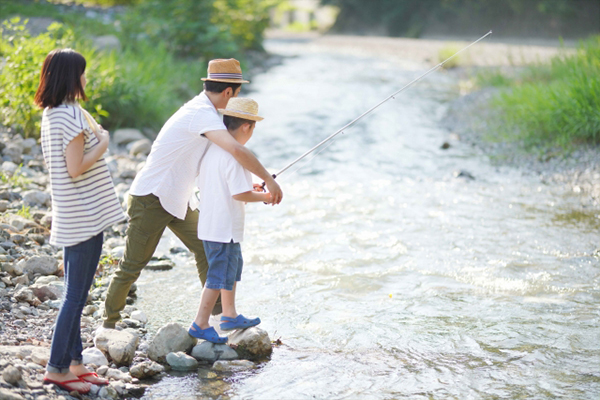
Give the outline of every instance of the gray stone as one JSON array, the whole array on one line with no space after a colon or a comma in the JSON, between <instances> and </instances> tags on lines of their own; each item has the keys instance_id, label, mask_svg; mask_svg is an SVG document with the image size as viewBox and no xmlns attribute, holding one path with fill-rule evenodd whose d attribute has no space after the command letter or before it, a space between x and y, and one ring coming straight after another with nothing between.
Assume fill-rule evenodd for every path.
<instances>
[{"instance_id":1,"label":"gray stone","mask_svg":"<svg viewBox=\"0 0 600 400\"><path fill-rule=\"evenodd\" d=\"M110 255L115 258L120 259L123 257L125 249L125 246L116 246L109 251Z\"/></svg>"},{"instance_id":2,"label":"gray stone","mask_svg":"<svg viewBox=\"0 0 600 400\"><path fill-rule=\"evenodd\" d=\"M104 354L101 350L95 347L85 349L82 353L83 357L83 364L94 364L97 366L103 366L109 364L108 360Z\"/></svg>"},{"instance_id":3,"label":"gray stone","mask_svg":"<svg viewBox=\"0 0 600 400\"><path fill-rule=\"evenodd\" d=\"M21 265L13 263L3 262L2 265L2 271L7 272L13 276L19 276L23 275L23 270Z\"/></svg>"},{"instance_id":4,"label":"gray stone","mask_svg":"<svg viewBox=\"0 0 600 400\"><path fill-rule=\"evenodd\" d=\"M36 223L20 216L15 214L10 215L5 218L7 222L19 231L26 229L24 228L35 227L38 225Z\"/></svg>"},{"instance_id":5,"label":"gray stone","mask_svg":"<svg viewBox=\"0 0 600 400\"><path fill-rule=\"evenodd\" d=\"M24 397L16 393L11 392L9 389L0 388L0 400L24 400Z\"/></svg>"},{"instance_id":6,"label":"gray stone","mask_svg":"<svg viewBox=\"0 0 600 400\"><path fill-rule=\"evenodd\" d=\"M45 367L49 359L50 355L50 348L44 347L34 347L31 352L31 361L35 363L44 367Z\"/></svg>"},{"instance_id":7,"label":"gray stone","mask_svg":"<svg viewBox=\"0 0 600 400\"><path fill-rule=\"evenodd\" d=\"M158 374L164 371L164 367L156 362L149 360L147 360L142 362L131 367L130 374L134 377L140 379L146 379L150 377Z\"/></svg>"},{"instance_id":8,"label":"gray stone","mask_svg":"<svg viewBox=\"0 0 600 400\"><path fill-rule=\"evenodd\" d=\"M13 366L7 366L2 373L2 378L8 383L14 386L17 386L19 382L22 378L21 372L16 368Z\"/></svg>"},{"instance_id":9,"label":"gray stone","mask_svg":"<svg viewBox=\"0 0 600 400\"><path fill-rule=\"evenodd\" d=\"M51 195L46 192L35 190L30 190L22 193L22 199L26 204L30 206L49 207L51 204Z\"/></svg>"},{"instance_id":10,"label":"gray stone","mask_svg":"<svg viewBox=\"0 0 600 400\"><path fill-rule=\"evenodd\" d=\"M26 260L23 260L18 263L22 268L24 273L26 273L32 278L34 274L38 273L42 275L51 275L55 274L58 270L58 261L53 257L46 255L39 256L34 256Z\"/></svg>"},{"instance_id":11,"label":"gray stone","mask_svg":"<svg viewBox=\"0 0 600 400\"><path fill-rule=\"evenodd\" d=\"M144 324L147 323L148 319L144 312L139 310L138 310L131 312L131 318L140 322Z\"/></svg>"},{"instance_id":12,"label":"gray stone","mask_svg":"<svg viewBox=\"0 0 600 400\"><path fill-rule=\"evenodd\" d=\"M239 358L235 350L229 346L225 344L217 344L206 341L200 341L192 350L191 355L195 358L202 361L206 361L213 362L219 360L234 360Z\"/></svg>"},{"instance_id":13,"label":"gray stone","mask_svg":"<svg viewBox=\"0 0 600 400\"><path fill-rule=\"evenodd\" d=\"M6 200L0 200L0 212L4 213L5 212L6 212L10 203Z\"/></svg>"},{"instance_id":14,"label":"gray stone","mask_svg":"<svg viewBox=\"0 0 600 400\"><path fill-rule=\"evenodd\" d=\"M152 142L148 139L144 138L131 143L129 153L131 156L135 156L139 154L148 155L150 152L152 146Z\"/></svg>"},{"instance_id":15,"label":"gray stone","mask_svg":"<svg viewBox=\"0 0 600 400\"><path fill-rule=\"evenodd\" d=\"M127 373L115 368L108 368L108 369L104 375L106 378L110 379L121 380L127 382L131 382L132 379L130 375Z\"/></svg>"},{"instance_id":16,"label":"gray stone","mask_svg":"<svg viewBox=\"0 0 600 400\"><path fill-rule=\"evenodd\" d=\"M4 161L1 166L1 169L6 175L11 176L17 171L18 167L18 165L11 161Z\"/></svg>"},{"instance_id":17,"label":"gray stone","mask_svg":"<svg viewBox=\"0 0 600 400\"><path fill-rule=\"evenodd\" d=\"M196 343L196 339L190 336L186 330L180 325L176 323L170 323L160 328L150 344L148 350L148 357L152 360L158 362L166 362L166 355L172 352L183 352L188 353Z\"/></svg>"},{"instance_id":18,"label":"gray stone","mask_svg":"<svg viewBox=\"0 0 600 400\"><path fill-rule=\"evenodd\" d=\"M171 353L167 354L166 359L168 363L174 371L175 370L184 371L193 370L198 368L198 362L195 358L188 355L183 352L179 352L175 353L171 352Z\"/></svg>"},{"instance_id":19,"label":"gray stone","mask_svg":"<svg viewBox=\"0 0 600 400\"><path fill-rule=\"evenodd\" d=\"M12 278L12 282L15 286L20 284L21 285L29 285L30 281L28 275L20 275L22 276L17 276Z\"/></svg>"},{"instance_id":20,"label":"gray stone","mask_svg":"<svg viewBox=\"0 0 600 400\"><path fill-rule=\"evenodd\" d=\"M13 295L15 299L21 302L26 302L31 304L35 298L35 296L33 292L27 287L23 287L16 291L17 292Z\"/></svg>"},{"instance_id":21,"label":"gray stone","mask_svg":"<svg viewBox=\"0 0 600 400\"><path fill-rule=\"evenodd\" d=\"M110 399L114 400L119 399L119 395L115 388L111 386L104 386L98 391L98 396L103 399Z\"/></svg>"},{"instance_id":22,"label":"gray stone","mask_svg":"<svg viewBox=\"0 0 600 400\"><path fill-rule=\"evenodd\" d=\"M145 137L142 132L137 129L129 128L119 129L113 132L112 138L112 142L118 145L125 145L129 143L134 142L138 140L144 139Z\"/></svg>"},{"instance_id":23,"label":"gray stone","mask_svg":"<svg viewBox=\"0 0 600 400\"><path fill-rule=\"evenodd\" d=\"M228 344L234 347L241 358L252 360L261 360L270 357L272 353L272 346L267 332L257 327L253 327L235 331L229 336Z\"/></svg>"},{"instance_id":24,"label":"gray stone","mask_svg":"<svg viewBox=\"0 0 600 400\"><path fill-rule=\"evenodd\" d=\"M152 260L146 265L145 269L158 271L169 270L174 269L175 265L171 260L165 259L161 259L157 260Z\"/></svg>"},{"instance_id":25,"label":"gray stone","mask_svg":"<svg viewBox=\"0 0 600 400\"><path fill-rule=\"evenodd\" d=\"M38 279L35 284L28 287L33 293L40 301L44 302L48 300L54 300L61 299L63 295L64 287L64 283L60 281L54 281L47 284L39 283L40 279Z\"/></svg>"},{"instance_id":26,"label":"gray stone","mask_svg":"<svg viewBox=\"0 0 600 400\"><path fill-rule=\"evenodd\" d=\"M22 162L22 158L23 150L21 146L14 144L9 144L4 148L3 153L2 151L3 156L7 157L14 163L18 165Z\"/></svg>"},{"instance_id":27,"label":"gray stone","mask_svg":"<svg viewBox=\"0 0 600 400\"><path fill-rule=\"evenodd\" d=\"M96 370L97 374L101 375L105 375L107 372L109 368L108 366L104 365L102 366L101 366Z\"/></svg>"},{"instance_id":28,"label":"gray stone","mask_svg":"<svg viewBox=\"0 0 600 400\"><path fill-rule=\"evenodd\" d=\"M40 224L48 229L51 228L52 222L52 215L49 213L40 219Z\"/></svg>"},{"instance_id":29,"label":"gray stone","mask_svg":"<svg viewBox=\"0 0 600 400\"><path fill-rule=\"evenodd\" d=\"M236 371L247 370L256 368L255 364L248 360L233 360L229 361L216 361L213 365L212 369L219 371Z\"/></svg>"},{"instance_id":30,"label":"gray stone","mask_svg":"<svg viewBox=\"0 0 600 400\"><path fill-rule=\"evenodd\" d=\"M35 139L33 138L28 138L24 140L23 141L21 144L23 151L24 154L28 154L36 147L37 143Z\"/></svg>"},{"instance_id":31,"label":"gray stone","mask_svg":"<svg viewBox=\"0 0 600 400\"><path fill-rule=\"evenodd\" d=\"M112 359L118 366L126 366L130 365L133 359L139 340L138 336L125 331L119 331L112 329L106 329L99 332L94 339L95 345Z\"/></svg>"}]
</instances>

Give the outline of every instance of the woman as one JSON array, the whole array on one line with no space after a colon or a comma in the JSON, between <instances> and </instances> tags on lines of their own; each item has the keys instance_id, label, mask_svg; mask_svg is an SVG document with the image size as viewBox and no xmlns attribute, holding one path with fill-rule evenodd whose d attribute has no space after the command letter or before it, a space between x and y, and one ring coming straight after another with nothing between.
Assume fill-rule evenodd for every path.
<instances>
[{"instance_id":1,"label":"woman","mask_svg":"<svg viewBox=\"0 0 600 400\"><path fill-rule=\"evenodd\" d=\"M101 254L103 241L103 229L125 218L115 192L111 177L103 156L109 144L109 134L95 123L89 114L78 105L78 99L87 100L84 90L86 83L85 71L86 61L82 55L71 49L58 49L49 53L43 64L39 86L35 96L35 104L43 109L41 134L43 155L49 170L52 200L52 224L50 240L51 245L64 247L63 257L66 288L63 303L57 317L51 348L51 353L44 378L44 383L52 383L63 389L84 394L90 391L90 384L103 385L109 382L86 369L82 362L82 345L80 333L80 320Z\"/></svg>"}]
</instances>

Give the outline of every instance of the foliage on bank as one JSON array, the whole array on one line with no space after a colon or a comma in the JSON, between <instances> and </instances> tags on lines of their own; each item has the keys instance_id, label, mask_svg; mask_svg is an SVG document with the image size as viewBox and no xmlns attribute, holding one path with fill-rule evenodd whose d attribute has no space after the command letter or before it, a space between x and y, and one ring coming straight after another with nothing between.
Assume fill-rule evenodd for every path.
<instances>
[{"instance_id":1,"label":"foliage on bank","mask_svg":"<svg viewBox=\"0 0 600 400\"><path fill-rule=\"evenodd\" d=\"M500 122L497 128L501 139L520 140L529 148L547 149L552 148L572 149L574 145L585 144L600 145L600 36L595 36L582 43L575 54L567 56L556 56L550 63L532 66L514 79L498 72L481 75L479 80L481 85L491 85L503 88L498 96L491 102L500 112Z\"/></svg>"},{"instance_id":2,"label":"foliage on bank","mask_svg":"<svg viewBox=\"0 0 600 400\"><path fill-rule=\"evenodd\" d=\"M278 0L163 0L99 2L107 4L135 4L118 10L110 22L103 22L103 18L90 18L76 8L26 1L17 3L0 0L4 13L23 16L20 20L12 18L3 27L3 34L0 40L0 58L5 60L0 75L0 123L14 128L26 136L38 137L41 111L33 105L33 97L38 85L41 66L46 55L55 48L71 47L83 54L88 62L86 73L88 80L86 91L89 100L83 104L108 130L123 127L151 128L155 132L181 104L203 89L201 79L206 73L206 64L209 59L234 57L243 60L243 52L249 49L261 49L263 31L267 26L269 8ZM47 32L33 37L22 24L28 15L49 17L61 22L52 25ZM117 36L121 44L119 49L99 51L94 48L93 36L109 34Z\"/></svg>"}]
</instances>

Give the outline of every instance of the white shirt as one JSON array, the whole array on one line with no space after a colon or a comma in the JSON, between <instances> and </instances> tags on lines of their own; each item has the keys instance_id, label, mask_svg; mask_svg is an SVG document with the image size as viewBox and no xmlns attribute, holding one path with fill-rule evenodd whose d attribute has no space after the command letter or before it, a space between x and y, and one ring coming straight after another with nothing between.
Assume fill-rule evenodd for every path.
<instances>
[{"instance_id":1,"label":"white shirt","mask_svg":"<svg viewBox=\"0 0 600 400\"><path fill-rule=\"evenodd\" d=\"M66 148L73 139L83 132L84 138L84 153L88 152L98 144L98 140L92 132L82 110L78 105L64 104L53 108L46 108L42 115L41 137L43 156L49 171L52 201L52 224L50 240L51 245L68 247L78 244L95 236L110 226L126 218L115 192L111 176L104 158L100 157L89 169L76 178L71 178L67 171L66 158Z\"/></svg>"},{"instance_id":2,"label":"white shirt","mask_svg":"<svg viewBox=\"0 0 600 400\"><path fill-rule=\"evenodd\" d=\"M198 238L202 240L225 243L233 242L238 243L243 241L245 213L245 203L234 200L231 196L253 190L251 174L239 164L231 154L215 145L211 145L206 153L201 165L198 178L199 198L200 202L199 207Z\"/></svg>"},{"instance_id":3,"label":"white shirt","mask_svg":"<svg viewBox=\"0 0 600 400\"><path fill-rule=\"evenodd\" d=\"M200 164L210 141L202 134L206 132L226 129L218 112L206 94L203 92L185 104L166 122L154 142L150 153L142 170L138 173L131 186L130 194L137 196L152 194L158 197L163 208L172 215L180 219L185 219L189 202L193 192L195 180L198 174Z\"/></svg>"}]
</instances>

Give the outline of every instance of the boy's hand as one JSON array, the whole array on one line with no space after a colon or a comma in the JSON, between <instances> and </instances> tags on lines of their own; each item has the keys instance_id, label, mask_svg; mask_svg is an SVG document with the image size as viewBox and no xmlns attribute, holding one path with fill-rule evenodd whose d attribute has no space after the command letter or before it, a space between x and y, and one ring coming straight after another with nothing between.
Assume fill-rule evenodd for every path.
<instances>
[{"instance_id":1,"label":"boy's hand","mask_svg":"<svg viewBox=\"0 0 600 400\"><path fill-rule=\"evenodd\" d=\"M253 185L254 191L259 192L264 192L265 190L261 184L254 183Z\"/></svg>"}]
</instances>

